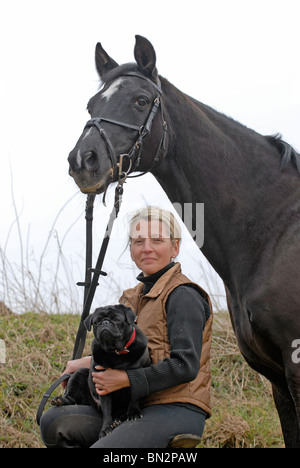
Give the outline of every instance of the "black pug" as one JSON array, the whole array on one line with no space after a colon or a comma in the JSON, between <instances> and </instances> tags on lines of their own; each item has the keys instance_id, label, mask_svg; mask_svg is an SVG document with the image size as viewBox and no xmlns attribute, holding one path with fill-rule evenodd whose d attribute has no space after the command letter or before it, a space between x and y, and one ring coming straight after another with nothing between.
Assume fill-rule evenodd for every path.
<instances>
[{"instance_id":1,"label":"black pug","mask_svg":"<svg viewBox=\"0 0 300 468\"><path fill-rule=\"evenodd\" d=\"M133 420L141 417L139 402L131 399L130 387L121 389L103 396L97 394L92 378L92 372L100 371L94 368L99 365L105 368L122 369L124 370L149 366L151 361L147 344L147 338L135 323L136 316L131 309L123 305L117 305L97 308L94 313L85 318L84 324L89 332L93 326L94 339L92 343L92 356L90 369L80 369L71 375L63 396L52 399L52 405L57 406L79 404L92 406L103 414L103 423L99 438L111 433L112 429L125 420Z\"/></svg>"}]
</instances>

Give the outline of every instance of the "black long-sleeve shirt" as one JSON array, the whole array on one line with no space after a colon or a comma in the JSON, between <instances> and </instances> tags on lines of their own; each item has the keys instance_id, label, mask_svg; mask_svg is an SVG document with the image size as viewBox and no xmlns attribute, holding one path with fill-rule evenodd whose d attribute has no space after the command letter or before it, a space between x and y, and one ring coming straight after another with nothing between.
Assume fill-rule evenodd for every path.
<instances>
[{"instance_id":1,"label":"black long-sleeve shirt","mask_svg":"<svg viewBox=\"0 0 300 468\"><path fill-rule=\"evenodd\" d=\"M129 370L127 371L130 382L132 397L134 399L138 399L146 397L151 394L195 379L199 370L202 345L203 330L210 313L209 305L197 290L193 286L187 285L181 285L171 292L168 298L166 305L168 336L170 344L170 357L154 365L144 368ZM136 278L140 281L144 283L144 294L148 293L157 280L170 268L175 264L173 262L162 270L152 275L144 277L142 273ZM194 405L187 405L196 408Z\"/></svg>"}]
</instances>

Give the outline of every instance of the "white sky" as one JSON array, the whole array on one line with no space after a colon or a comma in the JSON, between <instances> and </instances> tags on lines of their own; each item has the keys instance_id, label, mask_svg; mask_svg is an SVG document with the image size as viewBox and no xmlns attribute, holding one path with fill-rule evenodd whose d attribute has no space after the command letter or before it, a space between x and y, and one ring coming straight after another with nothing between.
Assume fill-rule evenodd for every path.
<instances>
[{"instance_id":1,"label":"white sky","mask_svg":"<svg viewBox=\"0 0 300 468\"><path fill-rule=\"evenodd\" d=\"M68 174L67 157L80 135L88 116L85 109L88 100L97 91L98 79L94 65L94 49L98 40L117 63L133 62L134 34L146 36L156 48L158 72L185 92L263 134L282 133L283 138L300 151L299 34L299 0L188 0L184 2L171 0L144 2L135 0L106 2L99 0L50 0L11 0L0 5L0 43L1 51L0 96L0 152L1 162L0 205L0 246L5 252L10 263L21 265L23 246L23 260L32 272L39 267L37 263L43 252L43 275L55 270L59 240L73 282L83 280L84 260L84 218L85 196L81 194ZM119 290L135 282L135 275L125 254L121 255L126 245L117 248L115 241L109 251L106 268L111 273L102 289L106 297L98 299L110 302L106 284ZM207 267L203 257L193 246L184 244L181 249L186 253L180 257L186 272L216 295L223 294L221 282L214 276L204 280L203 272ZM133 199L157 204L163 197L150 176L128 182L125 188L124 212L132 209ZM109 213L98 200L96 212L95 254ZM73 199L62 211L46 244L54 220L60 209L74 195ZM22 240L20 243L12 194L18 214ZM65 269L60 269L60 279L64 282ZM78 222L70 229L73 222L79 218Z\"/></svg>"}]
</instances>

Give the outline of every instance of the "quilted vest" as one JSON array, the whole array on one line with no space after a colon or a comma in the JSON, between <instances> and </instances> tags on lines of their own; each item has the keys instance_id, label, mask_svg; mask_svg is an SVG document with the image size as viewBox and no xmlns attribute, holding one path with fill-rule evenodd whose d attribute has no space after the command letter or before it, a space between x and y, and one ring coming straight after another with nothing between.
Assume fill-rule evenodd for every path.
<instances>
[{"instance_id":1,"label":"quilted vest","mask_svg":"<svg viewBox=\"0 0 300 468\"><path fill-rule=\"evenodd\" d=\"M181 273L181 267L180 263L176 263L173 267L160 277L150 290L148 294L143 295L143 286L142 282L135 287L125 291L120 299L120 303L132 308L137 316L137 324L146 335L148 339L148 344L153 365L166 358L170 357L170 345L168 337L166 310L165 306L170 293L180 285L189 284L194 286L209 304L211 313L203 331L203 340L200 364L200 369L197 376L193 381L181 384L150 395L141 402L141 406L147 406L155 404L170 403L190 403L199 407L206 411L209 415L211 414L210 395L211 373L210 368L210 353L212 334L212 324L213 316L211 302L207 293L198 285L194 283ZM202 329L198 331L202 334Z\"/></svg>"}]
</instances>

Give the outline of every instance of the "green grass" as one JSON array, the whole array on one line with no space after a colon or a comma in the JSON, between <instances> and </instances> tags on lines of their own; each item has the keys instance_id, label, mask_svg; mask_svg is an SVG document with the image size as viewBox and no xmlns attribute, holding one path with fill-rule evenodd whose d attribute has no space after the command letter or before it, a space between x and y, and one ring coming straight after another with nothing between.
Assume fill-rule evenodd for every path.
<instances>
[{"instance_id":1,"label":"green grass","mask_svg":"<svg viewBox=\"0 0 300 468\"><path fill-rule=\"evenodd\" d=\"M0 364L0 448L34 448L43 447L35 419L37 409L43 394L53 381L57 379L72 355L73 345L79 321L79 315L58 315L29 313L18 315L8 313L0 316L0 338L5 340L7 351L5 364ZM215 319L212 352L212 391L213 413L206 426L200 447L206 448L215 447L283 447L283 441L277 414L272 398L270 384L263 378L249 368L239 353L227 314L219 313ZM54 393L60 395L61 388ZM90 338L85 349L88 351Z\"/></svg>"}]
</instances>

